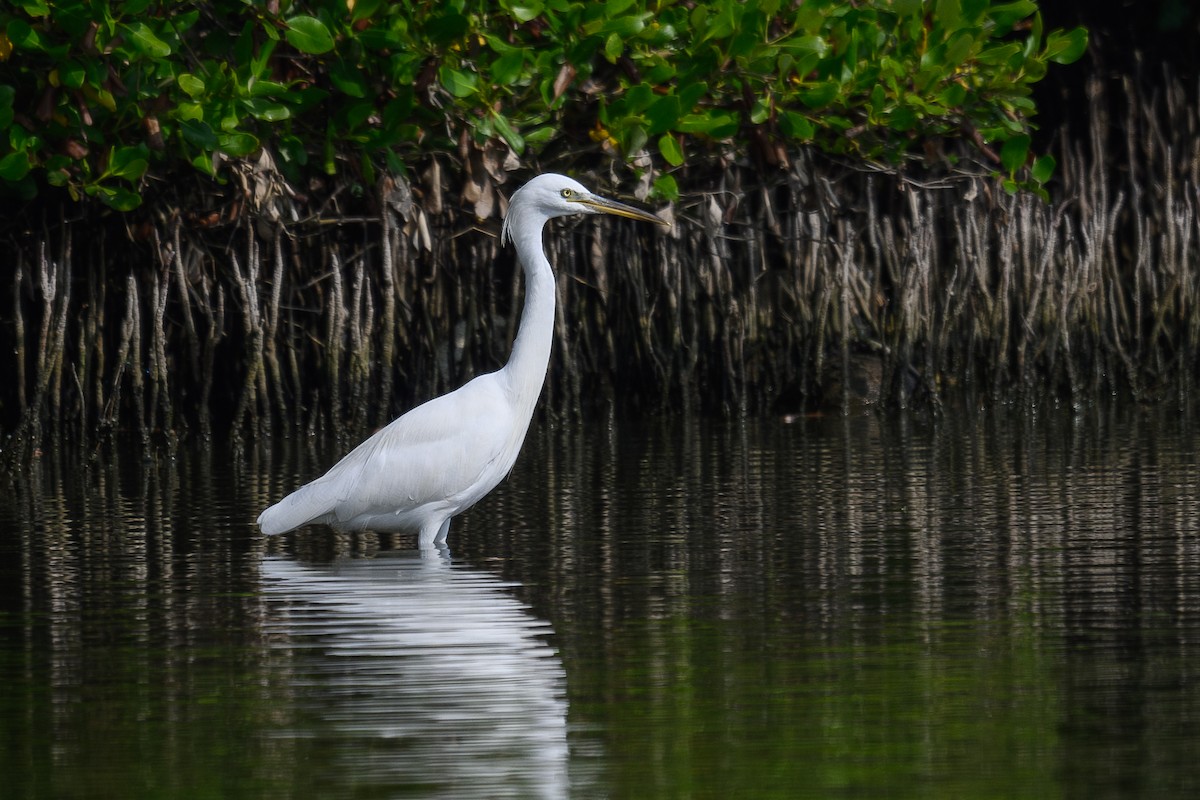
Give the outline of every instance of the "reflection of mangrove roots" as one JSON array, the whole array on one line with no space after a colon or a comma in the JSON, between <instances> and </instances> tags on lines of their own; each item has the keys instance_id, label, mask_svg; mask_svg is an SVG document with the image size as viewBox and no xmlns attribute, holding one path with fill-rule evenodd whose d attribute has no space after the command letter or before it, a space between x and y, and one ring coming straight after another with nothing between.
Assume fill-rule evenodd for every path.
<instances>
[{"instance_id":1,"label":"reflection of mangrove roots","mask_svg":"<svg viewBox=\"0 0 1200 800\"><path fill-rule=\"evenodd\" d=\"M888 174L848 172L803 152L769 181L742 166L679 175L693 193L669 210L677 225L667 233L595 220L563 225L551 255L559 267L556 339L546 405L561 412L613 404L719 410L799 409L869 400L934 402L959 390L1032 399L1049 395L1076 401L1115 391L1150 400L1190 389L1200 338L1200 285L1194 266L1200 255L1200 115L1177 80L1165 88L1139 95L1133 82L1118 86L1121 127L1111 125L1103 84L1094 83L1087 140L1063 139L1056 203L1002 193L990 179L921 186ZM395 176L382 182L368 214L287 223L244 221L207 228L173 215L141 237L88 232L89 248L72 248L72 227L64 224L16 242L12 279L0 283L13 324L1 328L11 381L0 396L0 420L6 429L74 424L79 432L131 424L145 437L188 427L261 431L273 424L363 430L504 361L515 329L522 292L510 255L497 252L494 219L479 227L442 206L442 192L419 194Z\"/></svg>"}]
</instances>

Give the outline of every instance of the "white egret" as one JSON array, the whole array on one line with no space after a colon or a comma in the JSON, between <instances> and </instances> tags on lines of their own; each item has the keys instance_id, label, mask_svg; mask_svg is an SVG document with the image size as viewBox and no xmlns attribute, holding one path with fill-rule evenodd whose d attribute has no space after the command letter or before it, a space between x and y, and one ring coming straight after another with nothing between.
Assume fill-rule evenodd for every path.
<instances>
[{"instance_id":1,"label":"white egret","mask_svg":"<svg viewBox=\"0 0 1200 800\"><path fill-rule=\"evenodd\" d=\"M572 178L547 173L534 178L513 194L501 232L501 243L512 240L527 281L522 318L508 363L498 371L478 376L456 390L414 408L368 438L321 477L300 488L262 512L257 521L266 535L283 533L309 523L328 524L342 530L417 531L421 548L445 543L451 519L480 500L510 473L525 437L547 371L553 335L555 308L555 278L543 248L542 231L549 218L584 214L612 214L667 225L656 216L593 194Z\"/></svg>"}]
</instances>

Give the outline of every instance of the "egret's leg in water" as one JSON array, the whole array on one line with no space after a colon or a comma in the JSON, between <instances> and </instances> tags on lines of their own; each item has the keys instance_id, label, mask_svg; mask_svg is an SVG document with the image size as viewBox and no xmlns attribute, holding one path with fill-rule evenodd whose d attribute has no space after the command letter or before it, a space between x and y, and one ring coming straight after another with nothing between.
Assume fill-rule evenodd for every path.
<instances>
[{"instance_id":1,"label":"egret's leg in water","mask_svg":"<svg viewBox=\"0 0 1200 800\"><path fill-rule=\"evenodd\" d=\"M448 517L442 524L438 531L434 540L435 544L444 544L447 538L452 518Z\"/></svg>"}]
</instances>

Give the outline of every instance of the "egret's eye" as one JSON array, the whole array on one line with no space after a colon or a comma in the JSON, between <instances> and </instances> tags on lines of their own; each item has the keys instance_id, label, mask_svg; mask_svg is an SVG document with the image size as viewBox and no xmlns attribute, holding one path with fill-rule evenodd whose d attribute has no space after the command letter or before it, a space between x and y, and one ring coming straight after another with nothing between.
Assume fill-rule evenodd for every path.
<instances>
[{"instance_id":1,"label":"egret's eye","mask_svg":"<svg viewBox=\"0 0 1200 800\"><path fill-rule=\"evenodd\" d=\"M561 196L565 199L569 199L573 197L575 193L572 189L568 188L561 189Z\"/></svg>"}]
</instances>

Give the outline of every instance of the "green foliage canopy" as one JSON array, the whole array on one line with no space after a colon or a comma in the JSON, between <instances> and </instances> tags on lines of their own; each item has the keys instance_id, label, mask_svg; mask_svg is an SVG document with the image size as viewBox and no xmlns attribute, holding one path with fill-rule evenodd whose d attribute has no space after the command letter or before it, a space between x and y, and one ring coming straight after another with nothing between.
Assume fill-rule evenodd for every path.
<instances>
[{"instance_id":1,"label":"green foliage canopy","mask_svg":"<svg viewBox=\"0 0 1200 800\"><path fill-rule=\"evenodd\" d=\"M27 199L53 186L125 211L139 205L146 180L188 167L221 178L223 164L268 149L287 178L299 181L310 169L372 182L378 168L400 171L420 156L502 142L518 155L536 155L548 149L600 148L627 160L649 151L665 169L654 186L666 198L679 191L669 171L723 145L769 152L803 143L857 158L896 164L932 137L962 138L997 155L996 169L1010 189L1048 180L1054 161L1030 158L1031 89L1051 64L1080 58L1088 42L1084 29L1045 32L1034 0L803 0L694 0L431 2L371 0L11 0L0 9L0 186Z\"/></svg>"}]
</instances>

